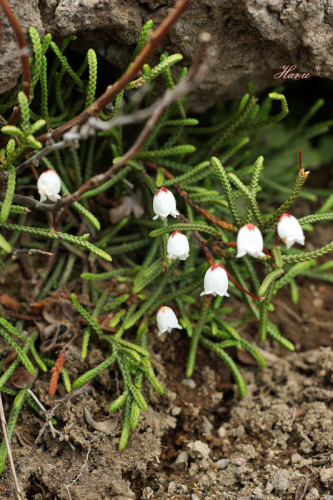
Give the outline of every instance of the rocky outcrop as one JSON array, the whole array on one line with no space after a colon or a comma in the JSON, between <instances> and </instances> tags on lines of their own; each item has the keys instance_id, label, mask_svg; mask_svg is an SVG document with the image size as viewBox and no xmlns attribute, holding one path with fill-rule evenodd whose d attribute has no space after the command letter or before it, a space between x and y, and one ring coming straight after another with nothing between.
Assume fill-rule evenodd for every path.
<instances>
[{"instance_id":1,"label":"rocky outcrop","mask_svg":"<svg viewBox=\"0 0 333 500\"><path fill-rule=\"evenodd\" d=\"M166 50L170 53L181 52L184 56L184 64L189 66L198 42L198 34L202 31L210 31L217 55L214 67L204 82L192 97L192 103L197 110L206 108L220 98L224 99L241 96L246 90L248 81L252 81L257 92L280 81L273 76L282 71L282 66L296 66L287 76L298 73L333 78L333 53L331 49L333 42L333 8L329 2L296 0L194 0L187 11L172 29L155 54L155 63L161 52ZM135 45L142 26L148 19L153 19L156 26L163 19L174 3L170 0L39 0L8 0L25 30L32 24L41 32L51 32L55 39L60 40L71 33L79 36L73 47L77 50L85 50L91 46L103 57L119 69L123 69ZM14 85L20 73L20 64L15 37L6 19L2 15L3 37L0 60L0 94Z\"/></svg>"}]
</instances>

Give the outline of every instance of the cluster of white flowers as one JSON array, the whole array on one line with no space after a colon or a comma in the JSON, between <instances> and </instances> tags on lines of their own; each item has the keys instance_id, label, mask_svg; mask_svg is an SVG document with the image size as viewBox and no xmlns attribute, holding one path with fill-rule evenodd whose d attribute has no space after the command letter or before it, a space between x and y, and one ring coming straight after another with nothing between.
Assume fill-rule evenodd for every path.
<instances>
[{"instance_id":1,"label":"cluster of white flowers","mask_svg":"<svg viewBox=\"0 0 333 500\"><path fill-rule=\"evenodd\" d=\"M238 230L237 241L237 258L243 257L247 254L255 258L264 256L264 246L263 237L258 227L251 223L247 223ZM201 295L210 295L230 296L227 292L228 288L228 274L224 266L220 263L215 263L206 272L204 280L204 290ZM284 212L280 217L277 226L277 233L288 249L296 242L304 245L304 236L302 228L296 218ZM153 208L155 215L154 220L159 217L163 220L169 215L175 217L179 214L176 208L176 201L174 196L167 188L161 187L154 196L153 204ZM187 237L179 231L175 231L169 238L167 248L169 259L176 259L185 260L189 255L189 245ZM166 331L171 332L172 328L182 329L173 310L170 307L162 306L157 313L157 324L160 335Z\"/></svg>"}]
</instances>

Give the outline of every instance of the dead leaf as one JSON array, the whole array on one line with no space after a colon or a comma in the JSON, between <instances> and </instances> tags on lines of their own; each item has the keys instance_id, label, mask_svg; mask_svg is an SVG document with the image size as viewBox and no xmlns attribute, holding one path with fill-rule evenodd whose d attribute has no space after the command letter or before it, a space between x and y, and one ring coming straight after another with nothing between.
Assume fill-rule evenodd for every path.
<instances>
[{"instance_id":1,"label":"dead leaf","mask_svg":"<svg viewBox=\"0 0 333 500\"><path fill-rule=\"evenodd\" d=\"M2 366L2 371L4 372L9 368L12 363L16 358L17 357L17 353L14 351L7 356L7 357L5 361ZM20 347L22 347L21 345Z\"/></svg>"},{"instance_id":2,"label":"dead leaf","mask_svg":"<svg viewBox=\"0 0 333 500\"><path fill-rule=\"evenodd\" d=\"M131 196L122 196L119 200L119 204L114 208L110 209L109 213L109 217L112 224L115 224L127 217L128 217L132 212L135 218L140 218L144 213L144 209L142 205L142 195L140 190L131 194Z\"/></svg>"},{"instance_id":3,"label":"dead leaf","mask_svg":"<svg viewBox=\"0 0 333 500\"><path fill-rule=\"evenodd\" d=\"M239 360L240 361L245 364L252 365L258 365L258 363L252 355L245 349L239 349L241 350L237 350L237 356ZM260 353L262 354L266 361L266 365L269 367L274 365L280 358L274 354L264 350L256 346L255 346Z\"/></svg>"},{"instance_id":4,"label":"dead leaf","mask_svg":"<svg viewBox=\"0 0 333 500\"><path fill-rule=\"evenodd\" d=\"M21 367L17 367L13 374L11 375L10 380L10 381L15 388L22 389L32 384L36 378L38 372L37 368L35 369L34 374L30 374L25 368Z\"/></svg>"},{"instance_id":5,"label":"dead leaf","mask_svg":"<svg viewBox=\"0 0 333 500\"><path fill-rule=\"evenodd\" d=\"M7 294L4 294L0 296L0 300L1 304L5 306L6 308L18 311L22 309L22 305L15 299L14 299Z\"/></svg>"},{"instance_id":6,"label":"dead leaf","mask_svg":"<svg viewBox=\"0 0 333 500\"><path fill-rule=\"evenodd\" d=\"M110 312L112 313L107 313L100 316L97 319L98 322L100 327L105 331L112 332L112 333L116 332L117 329L114 327L110 327L109 324L114 315L114 312Z\"/></svg>"},{"instance_id":7,"label":"dead leaf","mask_svg":"<svg viewBox=\"0 0 333 500\"><path fill-rule=\"evenodd\" d=\"M32 443L16 430L16 436L20 444L24 447L32 451L34 444Z\"/></svg>"},{"instance_id":8,"label":"dead leaf","mask_svg":"<svg viewBox=\"0 0 333 500\"><path fill-rule=\"evenodd\" d=\"M68 328L66 324L60 323L58 324L54 323L45 328L44 333L46 339L41 337L43 341L39 349L44 352L53 349L59 342L61 340L65 338L68 332ZM52 331L52 338L50 338L50 334Z\"/></svg>"},{"instance_id":9,"label":"dead leaf","mask_svg":"<svg viewBox=\"0 0 333 500\"><path fill-rule=\"evenodd\" d=\"M101 432L108 433L112 432L116 429L118 421L116 418L111 419L101 422L95 422L88 410L83 406L85 419L87 423L91 426L96 430Z\"/></svg>"}]
</instances>

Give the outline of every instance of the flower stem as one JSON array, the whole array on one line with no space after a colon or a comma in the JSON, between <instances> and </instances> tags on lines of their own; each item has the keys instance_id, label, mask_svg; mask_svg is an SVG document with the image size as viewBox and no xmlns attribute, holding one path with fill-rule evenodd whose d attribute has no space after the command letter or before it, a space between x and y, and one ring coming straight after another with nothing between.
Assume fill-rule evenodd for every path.
<instances>
[{"instance_id":1,"label":"flower stem","mask_svg":"<svg viewBox=\"0 0 333 500\"><path fill-rule=\"evenodd\" d=\"M245 293L254 299L259 300L263 300L266 298L264 297L259 297L252 294L243 288L231 275L228 271L228 270L224 268L226 272L230 278L236 285L239 288Z\"/></svg>"}]
</instances>

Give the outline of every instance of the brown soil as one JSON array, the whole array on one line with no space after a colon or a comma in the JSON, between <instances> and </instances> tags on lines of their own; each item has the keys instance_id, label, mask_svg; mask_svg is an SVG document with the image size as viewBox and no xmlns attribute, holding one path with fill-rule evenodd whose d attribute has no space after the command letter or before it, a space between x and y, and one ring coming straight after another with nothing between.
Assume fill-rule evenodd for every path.
<instances>
[{"instance_id":1,"label":"brown soil","mask_svg":"<svg viewBox=\"0 0 333 500\"><path fill-rule=\"evenodd\" d=\"M54 440L48 430L33 456L25 461L19 470L19 477L28 499L141 499L246 499L329 499L333 488L332 386L333 380L333 354L331 350L333 313L330 307L331 285L300 278L302 300L298 306L291 305L287 289L275 297L275 320L285 336L291 339L301 352L289 353L275 343L267 341L261 347L275 355L265 370L250 364L239 363L248 386L248 396L241 401L228 371L218 358L200 349L191 389L184 382L184 368L189 342L179 332L157 339L152 332L150 342L153 365L167 392L163 398L147 388L145 395L151 406L142 416L137 430L132 431L128 446L122 453L118 451L121 415L115 431L105 436L88 425L84 419L83 407L87 408L96 421L109 419L108 406L121 390L121 384L114 369L104 371L87 391L67 402L56 411L57 428L63 433ZM43 423L28 406L22 413L12 444L16 465L26 456ZM72 348L68 364L71 378L76 378L78 373L99 363L104 355L97 346L90 353L86 362L82 363L77 347ZM58 399L47 396L49 373L35 383L35 392L47 408L52 407ZM2 477L0 498L14 499L11 475L8 467ZM194 458L189 457L178 467L174 463L178 455L196 441L199 450ZM230 298L230 305L239 306L235 298ZM82 470L79 480L67 489ZM243 333L251 341L251 330ZM5 410L11 406L8 399Z\"/></svg>"}]
</instances>

